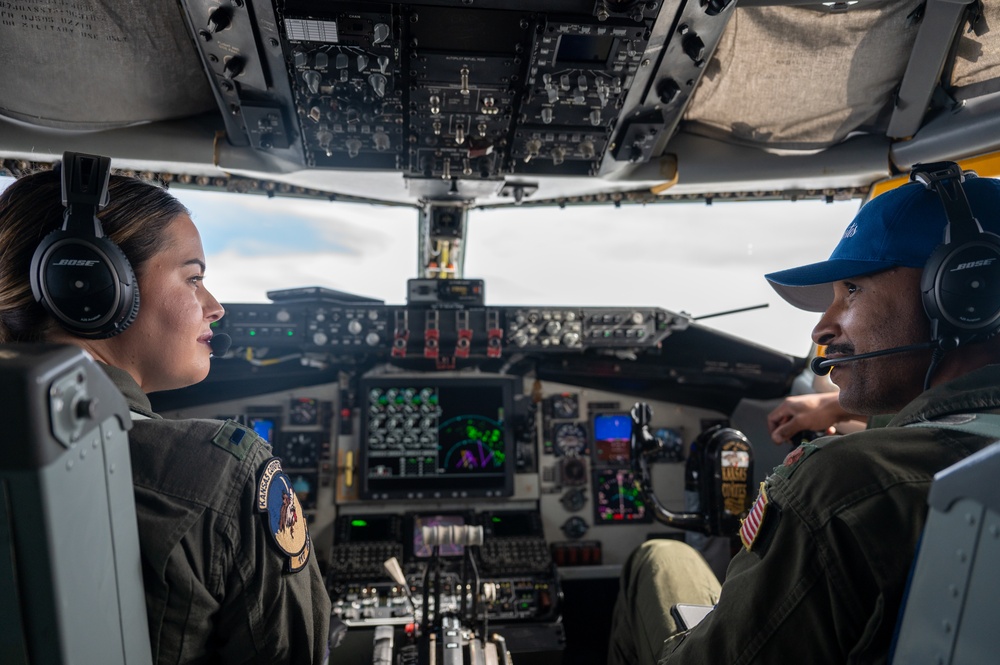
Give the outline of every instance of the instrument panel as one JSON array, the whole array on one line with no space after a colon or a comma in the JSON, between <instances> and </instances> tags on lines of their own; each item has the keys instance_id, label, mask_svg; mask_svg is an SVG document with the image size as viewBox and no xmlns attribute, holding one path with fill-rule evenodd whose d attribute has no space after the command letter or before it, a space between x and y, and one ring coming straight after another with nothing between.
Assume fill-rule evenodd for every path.
<instances>
[{"instance_id":1,"label":"instrument panel","mask_svg":"<svg viewBox=\"0 0 1000 665\"><path fill-rule=\"evenodd\" d=\"M734 406L715 397L749 392L748 376L765 392L786 379L786 359L700 328L686 317L658 308L631 307L485 306L483 296L457 283L443 295L414 289L416 302L393 306L315 287L274 293L270 304L225 304L227 315L212 327L232 337L232 347L183 403L165 409L157 400L176 400L176 394L152 395L154 409L168 417L224 417L245 423L270 441L295 486L341 622L352 630L389 626L403 627L451 615L544 631L547 659L564 641L551 630L560 626L565 588L590 580L615 581L630 552L650 538L685 538L685 533L657 522L632 470L632 405L648 401L655 415L648 428L663 444L651 470L658 501L676 511L685 511L687 448L704 432L726 422ZM474 526L483 532L482 542L435 544L425 534L465 533ZM469 570L478 570L481 599L470 595ZM384 563L398 561L400 577L390 578Z\"/></svg>"},{"instance_id":2,"label":"instrument panel","mask_svg":"<svg viewBox=\"0 0 1000 665\"><path fill-rule=\"evenodd\" d=\"M379 303L348 305L327 302L315 297L306 302L227 304L227 316L212 325L215 330L230 335L236 348L299 348L310 351L357 355L367 353L389 355L395 358L423 357L441 364L452 364L471 357L498 358L514 352L580 352L590 349L653 349L675 330L688 327L688 317L658 308L548 308L502 307L434 308L410 306L389 306Z\"/></svg>"},{"instance_id":3,"label":"instrument panel","mask_svg":"<svg viewBox=\"0 0 1000 665\"><path fill-rule=\"evenodd\" d=\"M351 517L351 542L383 543L363 546L374 552L372 562L389 552L401 557L414 554L410 549L389 548L385 543L408 543L403 524L388 518L421 509L460 512L486 527L486 541L479 555L498 571L509 572L513 569L503 561L507 549L490 545L490 536L520 537L493 516L503 510L521 510L517 528L541 535L535 544L524 546L581 566L617 566L650 534L680 533L651 522L631 482L620 438L625 435L627 396L542 381L542 400L534 403L535 379L460 372L402 373L383 369L356 381L364 390L347 390L338 382L296 387L272 393L161 412L167 417L217 417L238 419L268 438L298 491L320 558L329 564L334 549L346 536L343 518ZM658 424L683 440L692 440L704 422L717 422L720 413L690 407L680 408L665 403L657 406L668 418ZM462 421L459 430L449 433L449 415L467 415L484 395L508 404L499 386L509 391L510 406L505 406L501 422ZM654 471L665 498L683 504L684 471L682 459L657 464ZM428 450L436 459L425 468L407 466L413 456ZM380 579L386 574L373 563L354 572ZM492 464L500 448L489 448L489 440L505 441L503 464ZM442 470L438 461L471 467L454 474ZM400 434L395 442L378 441L378 435ZM380 477L383 466L405 473ZM390 402L400 407L390 415L386 407ZM561 433L553 446L553 432Z\"/></svg>"}]
</instances>

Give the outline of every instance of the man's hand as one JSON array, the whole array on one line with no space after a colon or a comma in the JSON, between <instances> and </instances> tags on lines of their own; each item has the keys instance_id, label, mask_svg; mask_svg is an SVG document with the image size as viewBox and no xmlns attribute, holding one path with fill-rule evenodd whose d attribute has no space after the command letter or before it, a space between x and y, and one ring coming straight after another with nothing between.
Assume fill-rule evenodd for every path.
<instances>
[{"instance_id":1,"label":"man's hand","mask_svg":"<svg viewBox=\"0 0 1000 665\"><path fill-rule=\"evenodd\" d=\"M774 442L778 444L788 442L793 435L803 431L822 432L833 434L837 432L835 425L845 421L860 421L863 428L863 418L845 411L840 405L836 392L792 396L788 397L768 415L768 427Z\"/></svg>"}]
</instances>

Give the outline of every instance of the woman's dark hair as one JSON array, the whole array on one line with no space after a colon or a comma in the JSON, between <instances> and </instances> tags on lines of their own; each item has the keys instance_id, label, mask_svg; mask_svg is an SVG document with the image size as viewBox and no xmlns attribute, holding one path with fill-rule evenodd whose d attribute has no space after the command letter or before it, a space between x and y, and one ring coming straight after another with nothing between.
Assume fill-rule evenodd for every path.
<instances>
[{"instance_id":1,"label":"woman's dark hair","mask_svg":"<svg viewBox=\"0 0 1000 665\"><path fill-rule=\"evenodd\" d=\"M0 343L43 341L57 324L33 297L29 276L31 259L36 248L45 236L62 225L64 208L61 201L61 174L58 169L22 177L0 194ZM106 236L119 246L129 261L140 282L145 264L151 257L163 250L167 242L166 228L178 215L188 214L188 210L163 188L134 178L112 175L109 184L109 203L98 215Z\"/></svg>"}]
</instances>

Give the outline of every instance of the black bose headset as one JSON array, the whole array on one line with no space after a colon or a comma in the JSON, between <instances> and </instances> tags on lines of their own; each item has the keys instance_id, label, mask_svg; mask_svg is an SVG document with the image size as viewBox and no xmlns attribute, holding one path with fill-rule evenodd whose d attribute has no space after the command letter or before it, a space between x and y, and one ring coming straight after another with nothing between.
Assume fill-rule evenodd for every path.
<instances>
[{"instance_id":1,"label":"black bose headset","mask_svg":"<svg viewBox=\"0 0 1000 665\"><path fill-rule=\"evenodd\" d=\"M77 336L94 339L108 338L120 334L135 320L139 306L139 291L131 265L120 248L105 236L96 212L107 205L109 198L110 158L84 154L67 152L62 157L62 202L65 207L63 226L45 236L33 255L30 270L30 279L33 295L64 329Z\"/></svg>"},{"instance_id":2,"label":"black bose headset","mask_svg":"<svg viewBox=\"0 0 1000 665\"><path fill-rule=\"evenodd\" d=\"M931 321L932 338L943 350L986 339L1000 332L1000 236L984 231L972 211L962 184L966 178L977 177L971 172L964 173L955 162L917 164L911 172L910 179L937 193L944 207L947 219L943 242L930 256L924 267L921 280L921 289L924 308Z\"/></svg>"}]
</instances>

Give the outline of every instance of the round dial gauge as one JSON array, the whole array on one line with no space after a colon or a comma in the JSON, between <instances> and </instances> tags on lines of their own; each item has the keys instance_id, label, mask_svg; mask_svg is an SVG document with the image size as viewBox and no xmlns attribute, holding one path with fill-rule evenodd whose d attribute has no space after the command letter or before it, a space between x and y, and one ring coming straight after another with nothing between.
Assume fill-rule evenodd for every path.
<instances>
[{"instance_id":1,"label":"round dial gauge","mask_svg":"<svg viewBox=\"0 0 1000 665\"><path fill-rule=\"evenodd\" d=\"M283 434L282 449L278 456L282 458L283 466L288 469L301 468L311 468L317 466L322 436L320 432L286 432Z\"/></svg>"},{"instance_id":2,"label":"round dial gauge","mask_svg":"<svg viewBox=\"0 0 1000 665\"><path fill-rule=\"evenodd\" d=\"M585 451L587 443L587 436L585 428L581 424L575 423L558 423L553 428L553 441L554 449L557 455L566 456L579 456Z\"/></svg>"},{"instance_id":3,"label":"round dial gauge","mask_svg":"<svg viewBox=\"0 0 1000 665\"><path fill-rule=\"evenodd\" d=\"M303 398L292 399L290 403L288 419L290 424L295 425L318 425L319 415L318 401L314 398Z\"/></svg>"},{"instance_id":4,"label":"round dial gauge","mask_svg":"<svg viewBox=\"0 0 1000 665\"><path fill-rule=\"evenodd\" d=\"M578 396L575 394L566 393L551 396L552 412L553 418L560 419L570 419L577 418L579 413Z\"/></svg>"}]
</instances>

